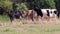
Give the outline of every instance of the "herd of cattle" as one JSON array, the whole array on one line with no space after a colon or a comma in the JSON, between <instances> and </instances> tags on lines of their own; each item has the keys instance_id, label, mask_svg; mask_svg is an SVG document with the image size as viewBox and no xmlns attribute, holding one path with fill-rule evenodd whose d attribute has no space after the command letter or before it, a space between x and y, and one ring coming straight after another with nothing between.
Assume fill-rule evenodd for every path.
<instances>
[{"instance_id":1,"label":"herd of cattle","mask_svg":"<svg viewBox=\"0 0 60 34\"><path fill-rule=\"evenodd\" d=\"M52 18L56 18L57 17L57 13L58 13L56 9L45 9L35 8L31 10L27 10L25 11L20 9L15 11L10 10L12 11L8 10L6 13L9 17L11 21L11 22L15 19L19 19L24 18L28 20L32 19L30 20L34 21L34 19L38 20L39 19L44 19L42 18L47 19L48 19L48 20ZM0 14L3 14L4 10L0 8Z\"/></svg>"}]
</instances>

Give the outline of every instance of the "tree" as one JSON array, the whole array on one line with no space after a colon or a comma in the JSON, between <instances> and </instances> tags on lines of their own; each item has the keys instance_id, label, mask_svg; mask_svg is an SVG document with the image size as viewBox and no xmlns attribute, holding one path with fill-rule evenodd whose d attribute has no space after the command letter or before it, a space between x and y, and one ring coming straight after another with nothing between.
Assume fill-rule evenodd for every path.
<instances>
[{"instance_id":1,"label":"tree","mask_svg":"<svg viewBox=\"0 0 60 34\"><path fill-rule=\"evenodd\" d=\"M58 14L57 15L59 19L60 13L60 0L55 0L55 5L58 12Z\"/></svg>"},{"instance_id":2,"label":"tree","mask_svg":"<svg viewBox=\"0 0 60 34\"><path fill-rule=\"evenodd\" d=\"M55 4L54 0L45 0L45 3L47 3L47 6L50 8L55 8Z\"/></svg>"},{"instance_id":3,"label":"tree","mask_svg":"<svg viewBox=\"0 0 60 34\"><path fill-rule=\"evenodd\" d=\"M54 0L12 0L10 1L14 1L18 3L26 3L26 6L30 9L34 8L34 6L42 8L55 8L55 5Z\"/></svg>"},{"instance_id":4,"label":"tree","mask_svg":"<svg viewBox=\"0 0 60 34\"><path fill-rule=\"evenodd\" d=\"M34 7L34 6L42 8L55 8L55 5L54 0L28 0L30 1L27 0L26 1L28 8Z\"/></svg>"},{"instance_id":5,"label":"tree","mask_svg":"<svg viewBox=\"0 0 60 34\"><path fill-rule=\"evenodd\" d=\"M12 8L12 2L11 2L8 0L1 0L0 3L0 7L2 7L6 10L9 10L7 9L11 10Z\"/></svg>"}]
</instances>

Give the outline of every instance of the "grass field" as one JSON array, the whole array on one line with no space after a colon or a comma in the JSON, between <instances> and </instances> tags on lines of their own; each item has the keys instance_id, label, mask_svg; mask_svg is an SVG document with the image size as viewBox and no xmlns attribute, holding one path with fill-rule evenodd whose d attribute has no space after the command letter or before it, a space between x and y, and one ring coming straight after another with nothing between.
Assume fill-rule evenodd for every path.
<instances>
[{"instance_id":1,"label":"grass field","mask_svg":"<svg viewBox=\"0 0 60 34\"><path fill-rule=\"evenodd\" d=\"M15 22L11 24L8 17L4 16L0 16L0 34L60 34L60 19L56 21L50 21L46 22L48 21L40 22L42 21L37 22L39 21L33 22L29 22L31 21L25 22L29 24L20 24L20 22ZM33 24L36 23L38 24Z\"/></svg>"}]
</instances>

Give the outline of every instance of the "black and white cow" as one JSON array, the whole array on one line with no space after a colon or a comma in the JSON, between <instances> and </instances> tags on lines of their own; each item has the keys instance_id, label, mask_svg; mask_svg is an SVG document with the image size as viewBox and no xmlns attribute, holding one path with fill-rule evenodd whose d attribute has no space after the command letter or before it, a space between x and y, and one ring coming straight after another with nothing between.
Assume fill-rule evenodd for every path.
<instances>
[{"instance_id":1,"label":"black and white cow","mask_svg":"<svg viewBox=\"0 0 60 34\"><path fill-rule=\"evenodd\" d=\"M48 19L53 18L57 18L57 13L56 9L41 9L43 14L43 18L47 18Z\"/></svg>"},{"instance_id":2,"label":"black and white cow","mask_svg":"<svg viewBox=\"0 0 60 34\"><path fill-rule=\"evenodd\" d=\"M39 19L39 16L42 20L43 14L40 8L39 7L35 7L34 10L37 14L37 19Z\"/></svg>"}]
</instances>

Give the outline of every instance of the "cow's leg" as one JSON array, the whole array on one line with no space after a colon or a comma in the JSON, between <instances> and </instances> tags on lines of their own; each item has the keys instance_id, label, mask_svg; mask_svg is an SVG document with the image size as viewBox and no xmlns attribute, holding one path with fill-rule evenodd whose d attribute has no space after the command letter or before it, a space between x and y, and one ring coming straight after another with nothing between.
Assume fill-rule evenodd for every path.
<instances>
[{"instance_id":1,"label":"cow's leg","mask_svg":"<svg viewBox=\"0 0 60 34\"><path fill-rule=\"evenodd\" d=\"M49 17L51 16L47 16L47 21L50 21L51 18Z\"/></svg>"},{"instance_id":2,"label":"cow's leg","mask_svg":"<svg viewBox=\"0 0 60 34\"><path fill-rule=\"evenodd\" d=\"M25 15L26 20L28 20L28 14Z\"/></svg>"},{"instance_id":3,"label":"cow's leg","mask_svg":"<svg viewBox=\"0 0 60 34\"><path fill-rule=\"evenodd\" d=\"M42 16L39 15L37 18L38 20L42 19Z\"/></svg>"},{"instance_id":4,"label":"cow's leg","mask_svg":"<svg viewBox=\"0 0 60 34\"><path fill-rule=\"evenodd\" d=\"M36 19L37 22L39 20L39 16L37 16Z\"/></svg>"},{"instance_id":5,"label":"cow's leg","mask_svg":"<svg viewBox=\"0 0 60 34\"><path fill-rule=\"evenodd\" d=\"M30 20L30 16L28 14L27 19Z\"/></svg>"},{"instance_id":6,"label":"cow's leg","mask_svg":"<svg viewBox=\"0 0 60 34\"><path fill-rule=\"evenodd\" d=\"M12 22L14 19L15 18L11 17L10 18L11 24Z\"/></svg>"},{"instance_id":7,"label":"cow's leg","mask_svg":"<svg viewBox=\"0 0 60 34\"><path fill-rule=\"evenodd\" d=\"M34 21L34 17L32 15L31 17L32 21Z\"/></svg>"},{"instance_id":8,"label":"cow's leg","mask_svg":"<svg viewBox=\"0 0 60 34\"><path fill-rule=\"evenodd\" d=\"M27 15L26 18L27 21L29 19Z\"/></svg>"},{"instance_id":9,"label":"cow's leg","mask_svg":"<svg viewBox=\"0 0 60 34\"><path fill-rule=\"evenodd\" d=\"M33 22L34 20L34 12L32 8L32 11L30 15L31 15L31 18Z\"/></svg>"},{"instance_id":10,"label":"cow's leg","mask_svg":"<svg viewBox=\"0 0 60 34\"><path fill-rule=\"evenodd\" d=\"M30 16L28 14L26 17L27 20L30 20Z\"/></svg>"},{"instance_id":11,"label":"cow's leg","mask_svg":"<svg viewBox=\"0 0 60 34\"><path fill-rule=\"evenodd\" d=\"M22 16L19 17L19 23L22 19Z\"/></svg>"}]
</instances>

